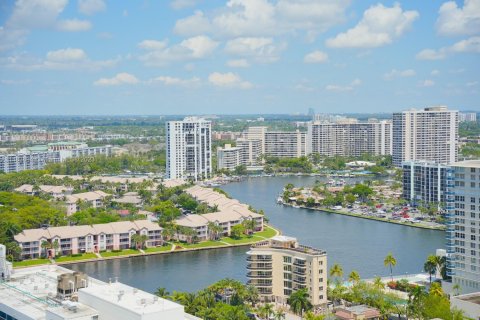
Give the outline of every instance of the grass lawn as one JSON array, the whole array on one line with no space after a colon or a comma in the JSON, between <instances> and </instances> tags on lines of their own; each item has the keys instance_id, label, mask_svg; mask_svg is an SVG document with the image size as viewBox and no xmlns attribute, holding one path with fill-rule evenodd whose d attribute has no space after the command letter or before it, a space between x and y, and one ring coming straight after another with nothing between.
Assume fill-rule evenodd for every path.
<instances>
[{"instance_id":1,"label":"grass lawn","mask_svg":"<svg viewBox=\"0 0 480 320\"><path fill-rule=\"evenodd\" d=\"M102 252L99 254L103 257L111 257L128 255L135 254L140 254L140 251L132 249L126 249L119 252Z\"/></svg>"},{"instance_id":2,"label":"grass lawn","mask_svg":"<svg viewBox=\"0 0 480 320\"><path fill-rule=\"evenodd\" d=\"M168 246L155 247L147 248L143 250L147 253L160 252L170 251L172 246L171 244L166 245Z\"/></svg>"},{"instance_id":3,"label":"grass lawn","mask_svg":"<svg viewBox=\"0 0 480 320\"><path fill-rule=\"evenodd\" d=\"M85 253L80 256L62 256L55 259L56 262L64 262L75 261L91 259L97 259L97 256L93 253Z\"/></svg>"},{"instance_id":4,"label":"grass lawn","mask_svg":"<svg viewBox=\"0 0 480 320\"><path fill-rule=\"evenodd\" d=\"M264 240L266 239L259 237L255 235L254 235L250 237L246 236L243 236L239 239L233 239L229 237L222 238L221 241L226 242L233 245L238 244L245 244L252 243Z\"/></svg>"},{"instance_id":5,"label":"grass lawn","mask_svg":"<svg viewBox=\"0 0 480 320\"><path fill-rule=\"evenodd\" d=\"M177 245L182 247L186 249L197 248L211 247L220 246L225 246L225 244L217 241L212 241L208 240L210 241L205 241L193 244L189 244L178 242L174 243Z\"/></svg>"},{"instance_id":6,"label":"grass lawn","mask_svg":"<svg viewBox=\"0 0 480 320\"><path fill-rule=\"evenodd\" d=\"M37 265L46 264L50 264L50 260L46 259L33 259L31 260L17 261L13 262L13 266L16 267L32 266Z\"/></svg>"},{"instance_id":7,"label":"grass lawn","mask_svg":"<svg viewBox=\"0 0 480 320\"><path fill-rule=\"evenodd\" d=\"M263 231L255 233L253 234L256 236L264 237L266 238L270 238L276 235L276 231L274 229L267 226L265 226Z\"/></svg>"}]
</instances>

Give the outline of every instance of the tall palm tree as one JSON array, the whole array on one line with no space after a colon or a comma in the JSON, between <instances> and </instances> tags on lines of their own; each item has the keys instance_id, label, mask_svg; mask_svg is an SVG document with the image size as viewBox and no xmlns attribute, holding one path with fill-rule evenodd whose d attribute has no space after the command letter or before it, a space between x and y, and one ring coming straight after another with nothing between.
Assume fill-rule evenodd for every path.
<instances>
[{"instance_id":1,"label":"tall palm tree","mask_svg":"<svg viewBox=\"0 0 480 320\"><path fill-rule=\"evenodd\" d=\"M384 261L384 265L385 267L389 267L390 269L391 280L393 281L393 267L395 267L397 263L397 262L392 253L391 252L385 257Z\"/></svg>"},{"instance_id":2,"label":"tall palm tree","mask_svg":"<svg viewBox=\"0 0 480 320\"><path fill-rule=\"evenodd\" d=\"M349 281L354 283L355 285L359 283L360 281L360 276L358 272L354 270L353 269L349 275L348 279Z\"/></svg>"},{"instance_id":3,"label":"tall palm tree","mask_svg":"<svg viewBox=\"0 0 480 320\"><path fill-rule=\"evenodd\" d=\"M272 304L268 303L265 303L264 305L259 308L259 312L264 319L269 319L272 314L274 313L274 309Z\"/></svg>"},{"instance_id":4,"label":"tall palm tree","mask_svg":"<svg viewBox=\"0 0 480 320\"><path fill-rule=\"evenodd\" d=\"M336 285L338 285L340 281L339 281L342 276L343 278L343 269L340 264L336 263L335 263L330 270L330 276L335 278Z\"/></svg>"},{"instance_id":5,"label":"tall palm tree","mask_svg":"<svg viewBox=\"0 0 480 320\"><path fill-rule=\"evenodd\" d=\"M299 315L303 315L304 312L312 309L312 305L309 300L309 295L306 289L301 289L292 293L288 299L287 302L294 313Z\"/></svg>"},{"instance_id":6,"label":"tall palm tree","mask_svg":"<svg viewBox=\"0 0 480 320\"><path fill-rule=\"evenodd\" d=\"M46 259L48 255L48 249L51 249L52 248L52 244L48 241L42 241L41 246L41 247L43 250L43 252Z\"/></svg>"},{"instance_id":7,"label":"tall palm tree","mask_svg":"<svg viewBox=\"0 0 480 320\"><path fill-rule=\"evenodd\" d=\"M258 288L253 285L247 285L245 288L244 297L245 301L249 302L254 308L255 306L255 305L259 300L259 293Z\"/></svg>"},{"instance_id":8,"label":"tall palm tree","mask_svg":"<svg viewBox=\"0 0 480 320\"><path fill-rule=\"evenodd\" d=\"M437 264L436 259L434 255L430 255L425 262L423 268L423 270L429 274L429 281L431 285L432 283L432 275L436 273L437 269Z\"/></svg>"},{"instance_id":9,"label":"tall palm tree","mask_svg":"<svg viewBox=\"0 0 480 320\"><path fill-rule=\"evenodd\" d=\"M286 317L286 312L284 308L282 307L275 309L274 316L275 320L284 320Z\"/></svg>"}]
</instances>

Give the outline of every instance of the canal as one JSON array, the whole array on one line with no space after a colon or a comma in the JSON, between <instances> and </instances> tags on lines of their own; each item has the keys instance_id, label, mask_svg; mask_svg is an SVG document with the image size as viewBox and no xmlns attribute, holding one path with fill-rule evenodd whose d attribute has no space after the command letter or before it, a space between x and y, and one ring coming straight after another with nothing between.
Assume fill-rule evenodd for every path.
<instances>
[{"instance_id":1,"label":"canal","mask_svg":"<svg viewBox=\"0 0 480 320\"><path fill-rule=\"evenodd\" d=\"M296 237L303 244L327 250L329 266L335 263L341 264L346 275L352 270L357 270L363 278L370 278L378 275L385 276L390 273L383 264L384 257L391 251L397 260L397 265L394 269L394 274L419 273L427 255L434 253L436 249L444 247L444 232L407 227L399 225L304 209L298 209L279 205L274 202L286 183L292 183L296 186L309 185L314 183L317 177L292 177L251 178L241 182L229 184L221 187L233 197L258 209L264 209L272 225L280 229L283 234ZM214 282L227 277L246 281L246 252L248 247L231 248L131 258L76 264L68 267L75 270L84 271L94 277L107 281L116 277L121 281L144 290L152 292L159 287L164 287L171 291L194 291L205 287Z\"/></svg>"}]
</instances>

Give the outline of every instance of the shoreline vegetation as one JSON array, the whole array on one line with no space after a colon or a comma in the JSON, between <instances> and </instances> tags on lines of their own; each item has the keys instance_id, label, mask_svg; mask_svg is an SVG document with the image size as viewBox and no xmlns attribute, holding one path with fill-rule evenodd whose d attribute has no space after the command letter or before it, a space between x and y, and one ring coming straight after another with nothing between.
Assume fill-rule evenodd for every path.
<instances>
[{"instance_id":1,"label":"shoreline vegetation","mask_svg":"<svg viewBox=\"0 0 480 320\"><path fill-rule=\"evenodd\" d=\"M99 252L100 257L92 253L85 253L80 255L66 256L62 256L55 260L43 259L36 259L19 261L12 263L15 269L27 267L36 266L54 263L58 265L69 265L74 264L125 258L144 256L148 256L160 254L169 254L194 251L214 249L221 249L233 247L249 246L256 243L273 237L282 233L279 230L269 225L265 225L264 231L254 233L250 236L245 235L238 239L234 239L229 237L225 237L215 241L210 240L191 244L176 241L174 242L165 242L169 245L165 246L148 248L142 250L128 249L116 251Z\"/></svg>"},{"instance_id":2,"label":"shoreline vegetation","mask_svg":"<svg viewBox=\"0 0 480 320\"><path fill-rule=\"evenodd\" d=\"M310 210L343 215L370 220L372 220L394 224L423 229L429 230L444 231L446 230L446 227L433 227L425 226L417 224L414 224L410 222L405 222L393 220L390 220L386 218L381 218L377 217L358 214L353 213L344 211L325 208L315 208L299 205L295 205L288 203L283 203L282 205L296 208L301 209L306 209Z\"/></svg>"}]
</instances>

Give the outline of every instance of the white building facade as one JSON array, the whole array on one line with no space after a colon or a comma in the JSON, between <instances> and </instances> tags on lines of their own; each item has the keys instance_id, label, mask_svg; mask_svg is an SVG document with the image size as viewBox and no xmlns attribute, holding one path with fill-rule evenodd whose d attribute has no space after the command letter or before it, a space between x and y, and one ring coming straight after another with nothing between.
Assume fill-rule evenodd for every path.
<instances>
[{"instance_id":1,"label":"white building facade","mask_svg":"<svg viewBox=\"0 0 480 320\"><path fill-rule=\"evenodd\" d=\"M453 163L447 175L447 216L448 220L447 225L447 274L452 276L452 283L459 285L462 293L466 294L480 291L480 160L470 160L461 162Z\"/></svg>"},{"instance_id":2,"label":"white building facade","mask_svg":"<svg viewBox=\"0 0 480 320\"><path fill-rule=\"evenodd\" d=\"M166 123L166 141L167 155L166 174L168 179L191 179L195 181L208 178L212 175L211 150L211 122L197 117L188 117L181 121L170 121Z\"/></svg>"},{"instance_id":3,"label":"white building facade","mask_svg":"<svg viewBox=\"0 0 480 320\"><path fill-rule=\"evenodd\" d=\"M239 166L245 164L243 160L242 152L242 148L237 147L233 147L229 144L225 144L224 148L218 147L217 150L217 167L219 170L224 169L232 171Z\"/></svg>"},{"instance_id":4,"label":"white building facade","mask_svg":"<svg viewBox=\"0 0 480 320\"><path fill-rule=\"evenodd\" d=\"M282 158L296 158L308 155L307 154L306 149L306 133L298 130L292 132L266 132L264 146L265 144L265 150L264 154L268 156Z\"/></svg>"},{"instance_id":5,"label":"white building facade","mask_svg":"<svg viewBox=\"0 0 480 320\"><path fill-rule=\"evenodd\" d=\"M393 164L399 168L404 161L431 161L446 164L457 161L458 153L457 147L458 143L458 111L450 110L443 106L438 107L430 107L423 110L409 110L393 114Z\"/></svg>"}]
</instances>

